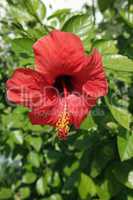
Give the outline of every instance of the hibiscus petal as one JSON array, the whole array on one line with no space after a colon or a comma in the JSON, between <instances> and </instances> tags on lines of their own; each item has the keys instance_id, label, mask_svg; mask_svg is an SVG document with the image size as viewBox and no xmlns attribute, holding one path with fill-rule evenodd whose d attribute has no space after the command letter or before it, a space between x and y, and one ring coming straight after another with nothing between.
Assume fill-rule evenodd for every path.
<instances>
[{"instance_id":1,"label":"hibiscus petal","mask_svg":"<svg viewBox=\"0 0 133 200\"><path fill-rule=\"evenodd\" d=\"M56 115L54 115L53 109L45 109L47 110L42 110L42 112L34 112L34 111L29 113L29 118L31 122L33 125L38 125L36 124L41 125L53 125L55 124L57 120Z\"/></svg>"},{"instance_id":2,"label":"hibiscus petal","mask_svg":"<svg viewBox=\"0 0 133 200\"><path fill-rule=\"evenodd\" d=\"M105 96L107 94L108 90L108 86L104 70L103 68L102 57L98 51L99 50L94 49L93 53L91 55L87 56L86 61L86 66L78 73L74 76L73 81L74 86L78 91L82 91L86 93L85 94L89 95L89 96L97 98L101 96Z\"/></svg>"},{"instance_id":3,"label":"hibiscus petal","mask_svg":"<svg viewBox=\"0 0 133 200\"><path fill-rule=\"evenodd\" d=\"M60 98L56 98L51 105L49 103L49 106L40 108L29 113L29 118L32 124L48 125L52 125L55 126L58 119L59 115L63 110L63 103L62 105L61 100Z\"/></svg>"},{"instance_id":4,"label":"hibiscus petal","mask_svg":"<svg viewBox=\"0 0 133 200\"><path fill-rule=\"evenodd\" d=\"M92 108L96 103L96 99L94 98L89 98L85 99L85 96L78 96L74 94L71 94L64 98L60 97L57 99L51 107L44 107L41 109L36 110L29 113L29 117L32 124L39 124L44 125L46 124L56 126L56 124L59 119L59 118L64 111L65 105L67 105L67 109L70 116L70 124L76 125L74 126L78 128L80 127L80 125Z\"/></svg>"},{"instance_id":5,"label":"hibiscus petal","mask_svg":"<svg viewBox=\"0 0 133 200\"><path fill-rule=\"evenodd\" d=\"M85 96L81 95L82 96L78 96L74 94L72 94L67 97L67 102L68 110L72 117L72 119L71 123L73 124L78 128L79 128L81 123L85 118L92 108L96 103L96 99L92 98L94 99L90 98L86 99Z\"/></svg>"},{"instance_id":6,"label":"hibiscus petal","mask_svg":"<svg viewBox=\"0 0 133 200\"><path fill-rule=\"evenodd\" d=\"M32 108L40 106L41 103L42 105L42 100L44 93L43 95L43 90L44 88L47 84L43 76L39 73L31 69L28 69L20 68L16 70L15 70L14 74L13 74L11 79L8 80L6 84L7 88L7 99L15 103L23 105L29 108Z\"/></svg>"},{"instance_id":7,"label":"hibiscus petal","mask_svg":"<svg viewBox=\"0 0 133 200\"><path fill-rule=\"evenodd\" d=\"M97 98L103 96L107 95L108 89L107 81L105 80L98 80L92 81L94 80L90 81L92 80L88 81L86 81L88 82L83 85L83 90L85 93L86 94L89 96Z\"/></svg>"},{"instance_id":8,"label":"hibiscus petal","mask_svg":"<svg viewBox=\"0 0 133 200\"><path fill-rule=\"evenodd\" d=\"M84 49L79 37L71 33L58 31L59 30L53 30L49 35L45 36L37 41L33 46L35 56L36 70L40 72L41 73L45 74L45 76L50 83L53 83L54 79L58 76L63 75L71 75L76 72L80 70L83 67L85 59Z\"/></svg>"}]
</instances>

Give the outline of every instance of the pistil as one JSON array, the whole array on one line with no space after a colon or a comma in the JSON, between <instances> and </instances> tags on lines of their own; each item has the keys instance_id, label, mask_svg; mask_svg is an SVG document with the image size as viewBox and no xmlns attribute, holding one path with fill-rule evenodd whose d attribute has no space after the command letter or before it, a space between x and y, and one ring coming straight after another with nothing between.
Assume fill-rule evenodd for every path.
<instances>
[{"instance_id":1,"label":"pistil","mask_svg":"<svg viewBox=\"0 0 133 200\"><path fill-rule=\"evenodd\" d=\"M65 102L63 112L60 113L58 120L56 124L56 128L58 133L57 134L60 139L66 140L67 138L68 133L70 128L69 129L70 119L70 115L68 111L67 103L66 98L68 95L68 91L66 86L64 82L62 80L62 83L64 95Z\"/></svg>"}]
</instances>

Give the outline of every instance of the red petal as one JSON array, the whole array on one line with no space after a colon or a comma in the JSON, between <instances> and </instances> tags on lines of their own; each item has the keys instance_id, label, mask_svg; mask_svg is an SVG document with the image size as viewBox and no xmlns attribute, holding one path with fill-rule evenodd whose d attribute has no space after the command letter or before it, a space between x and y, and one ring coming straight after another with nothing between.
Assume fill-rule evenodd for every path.
<instances>
[{"instance_id":1,"label":"red petal","mask_svg":"<svg viewBox=\"0 0 133 200\"><path fill-rule=\"evenodd\" d=\"M7 96L8 100L13 102L19 104L23 105L27 107L32 108L40 106L40 103L42 103L43 90L47 83L46 82L43 76L39 73L33 70L29 69L26 69L20 68L16 70L12 76L12 78L8 80L6 84L7 88Z\"/></svg>"},{"instance_id":2,"label":"red petal","mask_svg":"<svg viewBox=\"0 0 133 200\"><path fill-rule=\"evenodd\" d=\"M77 96L73 94L72 94L68 96L67 99L68 110L69 112L72 116L72 121L71 123L75 125L78 129L79 128L81 123L85 118L92 108L96 103L96 99L91 99L93 98L89 99L90 98L86 99L85 98L82 94L82 96Z\"/></svg>"},{"instance_id":3,"label":"red petal","mask_svg":"<svg viewBox=\"0 0 133 200\"><path fill-rule=\"evenodd\" d=\"M47 110L42 110L42 112L34 112L34 111L29 113L29 118L31 122L33 125L38 125L36 124L41 125L55 125L55 124L57 120L56 115L54 115L53 110L54 109L45 109Z\"/></svg>"},{"instance_id":4,"label":"red petal","mask_svg":"<svg viewBox=\"0 0 133 200\"><path fill-rule=\"evenodd\" d=\"M63 108L63 103L62 105L61 100L60 98L56 98L58 99L54 99L56 100L52 102L54 103L49 104L49 106L40 108L37 110L33 111L29 113L29 117L32 124L49 125L53 125L54 127L58 119L59 114L62 112Z\"/></svg>"},{"instance_id":5,"label":"red petal","mask_svg":"<svg viewBox=\"0 0 133 200\"><path fill-rule=\"evenodd\" d=\"M108 91L108 87L107 82L106 80L102 80L98 79L100 80L91 81L91 80L84 84L83 86L83 90L85 93L86 94L89 96L97 98L102 96L106 96Z\"/></svg>"},{"instance_id":6,"label":"red petal","mask_svg":"<svg viewBox=\"0 0 133 200\"><path fill-rule=\"evenodd\" d=\"M48 35L38 40L33 46L35 56L36 70L44 74L48 81L51 83L55 78L56 77L60 75L71 75L76 72L80 70L83 67L85 59L84 51L83 46L78 36L75 35L71 33L54 30Z\"/></svg>"},{"instance_id":7,"label":"red petal","mask_svg":"<svg viewBox=\"0 0 133 200\"><path fill-rule=\"evenodd\" d=\"M29 113L29 117L32 124L39 124L44 125L46 124L55 126L58 120L60 115L64 112L64 106L67 105L68 112L70 115L70 124L74 124L77 128L79 128L81 123L87 115L88 113L96 103L96 99L92 98L85 99L85 97L83 96L76 96L75 94L71 94L66 98L62 98L60 97L50 105L34 111Z\"/></svg>"},{"instance_id":8,"label":"red petal","mask_svg":"<svg viewBox=\"0 0 133 200\"><path fill-rule=\"evenodd\" d=\"M87 57L86 63L86 67L85 67L78 73L74 76L73 81L74 86L78 91L82 91L86 94L92 97L96 97L95 98L106 95L108 91L108 86L104 71L102 61L102 57L99 52L95 49L91 55Z\"/></svg>"}]
</instances>

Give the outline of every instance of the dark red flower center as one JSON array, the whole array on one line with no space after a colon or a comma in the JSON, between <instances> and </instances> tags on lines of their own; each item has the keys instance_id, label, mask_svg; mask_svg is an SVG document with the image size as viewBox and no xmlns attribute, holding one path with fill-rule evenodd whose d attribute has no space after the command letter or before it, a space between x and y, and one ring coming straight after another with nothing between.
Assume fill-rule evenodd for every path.
<instances>
[{"instance_id":1,"label":"dark red flower center","mask_svg":"<svg viewBox=\"0 0 133 200\"><path fill-rule=\"evenodd\" d=\"M64 91L64 86L66 88L67 92L67 94L71 93L73 90L74 89L72 83L72 77L67 75L63 75L65 76L60 76L56 78L54 85L54 87L58 90L59 94L63 97L65 96Z\"/></svg>"}]
</instances>

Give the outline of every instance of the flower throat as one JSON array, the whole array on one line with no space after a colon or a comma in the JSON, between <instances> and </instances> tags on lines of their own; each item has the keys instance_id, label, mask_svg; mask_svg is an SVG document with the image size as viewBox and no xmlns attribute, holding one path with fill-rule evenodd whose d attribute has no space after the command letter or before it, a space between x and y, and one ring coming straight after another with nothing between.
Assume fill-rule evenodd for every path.
<instances>
[{"instance_id":1,"label":"flower throat","mask_svg":"<svg viewBox=\"0 0 133 200\"><path fill-rule=\"evenodd\" d=\"M67 89L67 95L73 91L72 80L71 76L66 75L64 76L60 76L56 78L56 82L55 80L54 86L58 91L60 95L61 96L65 96L64 91L64 86L65 88L65 92Z\"/></svg>"}]
</instances>

